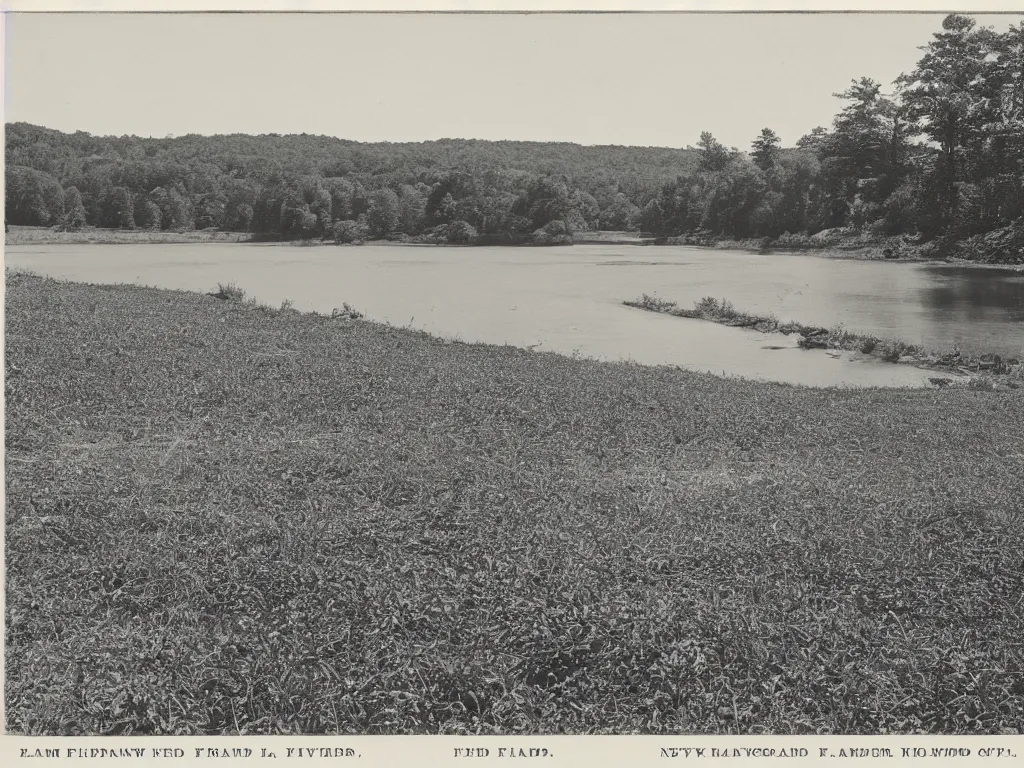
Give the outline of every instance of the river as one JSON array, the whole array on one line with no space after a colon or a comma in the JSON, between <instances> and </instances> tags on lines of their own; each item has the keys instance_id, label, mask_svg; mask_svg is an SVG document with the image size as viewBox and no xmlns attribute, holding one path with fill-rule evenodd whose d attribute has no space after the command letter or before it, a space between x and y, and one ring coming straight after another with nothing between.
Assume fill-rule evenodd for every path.
<instances>
[{"instance_id":1,"label":"river","mask_svg":"<svg viewBox=\"0 0 1024 768\"><path fill-rule=\"evenodd\" d=\"M570 247L453 247L378 245L359 247L304 247L279 244L11 245L5 249L5 264L62 279L100 283L130 283L194 291L212 291L220 283L234 282L260 301L276 305L289 298L296 309L327 312L347 302L371 319L423 330L447 338L513 345L601 359L675 365L719 374L816 386L918 386L937 374L914 368L797 349L794 339L646 312L620 304L646 292L688 307L705 295L731 301L737 309L820 326L845 325L850 331L919 344L931 349L998 353L1006 357L1024 357L1024 272L1015 270L832 259L812 255L673 247L582 245Z\"/></svg>"}]
</instances>

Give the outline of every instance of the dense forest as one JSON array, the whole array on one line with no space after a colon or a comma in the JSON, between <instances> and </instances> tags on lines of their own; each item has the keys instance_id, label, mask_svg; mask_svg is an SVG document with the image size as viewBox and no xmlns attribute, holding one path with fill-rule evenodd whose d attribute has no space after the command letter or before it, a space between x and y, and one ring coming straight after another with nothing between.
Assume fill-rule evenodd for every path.
<instances>
[{"instance_id":1,"label":"dense forest","mask_svg":"<svg viewBox=\"0 0 1024 768\"><path fill-rule=\"evenodd\" d=\"M272 239L331 239L340 243L386 238L462 243L491 239L515 242L570 242L576 232L588 230L637 230L694 243L716 238L763 239L792 247L828 241L823 232L888 238L989 261L1024 261L1024 23L1001 34L963 15L950 15L925 47L915 70L899 77L888 95L877 82L864 78L837 95L841 103L830 128L818 127L786 149L772 128L764 128L746 152L724 146L706 131L694 147L679 149L469 140L366 144L322 136L189 136L161 139L68 134L24 123L6 125L6 222L74 229L85 226L177 230L217 228Z\"/></svg>"}]
</instances>

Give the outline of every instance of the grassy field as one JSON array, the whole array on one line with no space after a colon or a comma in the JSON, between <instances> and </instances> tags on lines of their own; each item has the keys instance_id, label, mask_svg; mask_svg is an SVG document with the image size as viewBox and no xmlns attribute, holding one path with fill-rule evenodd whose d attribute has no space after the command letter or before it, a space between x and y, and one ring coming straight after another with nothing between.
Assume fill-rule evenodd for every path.
<instances>
[{"instance_id":1,"label":"grassy field","mask_svg":"<svg viewBox=\"0 0 1024 768\"><path fill-rule=\"evenodd\" d=\"M6 303L6 717L13 733L652 733L1019 733L1024 722L1024 392L825 390L731 380L674 369L600 363L503 347L458 344L341 315L330 318L202 295L128 287L85 286L8 274Z\"/></svg>"}]
</instances>

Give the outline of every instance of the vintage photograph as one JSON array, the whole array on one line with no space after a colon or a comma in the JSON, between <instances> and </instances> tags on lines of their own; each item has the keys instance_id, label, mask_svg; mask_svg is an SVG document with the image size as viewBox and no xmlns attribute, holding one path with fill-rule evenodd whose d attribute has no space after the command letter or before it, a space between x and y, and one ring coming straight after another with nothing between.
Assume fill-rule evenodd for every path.
<instances>
[{"instance_id":1,"label":"vintage photograph","mask_svg":"<svg viewBox=\"0 0 1024 768\"><path fill-rule=\"evenodd\" d=\"M1024 719L1024 15L969 13L5 13L5 727L13 735L578 734L1021 734Z\"/></svg>"}]
</instances>

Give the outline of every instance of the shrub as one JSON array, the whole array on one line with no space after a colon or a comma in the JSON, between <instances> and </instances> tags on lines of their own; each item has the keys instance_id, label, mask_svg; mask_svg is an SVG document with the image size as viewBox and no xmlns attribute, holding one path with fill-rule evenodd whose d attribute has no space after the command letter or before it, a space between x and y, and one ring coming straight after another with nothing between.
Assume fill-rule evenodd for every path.
<instances>
[{"instance_id":1,"label":"shrub","mask_svg":"<svg viewBox=\"0 0 1024 768\"><path fill-rule=\"evenodd\" d=\"M457 220L447 226L447 239L450 243L463 244L468 244L477 239L477 230L467 222L463 220Z\"/></svg>"},{"instance_id":2,"label":"shrub","mask_svg":"<svg viewBox=\"0 0 1024 768\"><path fill-rule=\"evenodd\" d=\"M434 227L427 232L422 238L424 242L432 244L448 244L447 233L448 229L446 224L442 224Z\"/></svg>"},{"instance_id":3,"label":"shrub","mask_svg":"<svg viewBox=\"0 0 1024 768\"><path fill-rule=\"evenodd\" d=\"M894 363L899 361L901 357L909 351L909 347L905 344L901 342L886 342L882 345L880 357L886 362Z\"/></svg>"},{"instance_id":4,"label":"shrub","mask_svg":"<svg viewBox=\"0 0 1024 768\"><path fill-rule=\"evenodd\" d=\"M342 308L334 308L330 316L334 319L359 319L364 316L362 313L356 310L347 303L343 303Z\"/></svg>"},{"instance_id":5,"label":"shrub","mask_svg":"<svg viewBox=\"0 0 1024 768\"><path fill-rule=\"evenodd\" d=\"M728 302L724 302L720 305L718 300L709 296L705 296L700 301L696 302L694 308L697 313L703 316L709 316L714 317L724 312L726 305L731 306Z\"/></svg>"},{"instance_id":6,"label":"shrub","mask_svg":"<svg viewBox=\"0 0 1024 768\"><path fill-rule=\"evenodd\" d=\"M814 244L809 236L804 233L795 233L785 232L777 237L774 242L775 248L795 250L812 248Z\"/></svg>"},{"instance_id":7,"label":"shrub","mask_svg":"<svg viewBox=\"0 0 1024 768\"><path fill-rule=\"evenodd\" d=\"M228 284L218 283L218 289L210 295L223 300L236 301L241 301L245 298L246 294L245 290L241 288L233 282L226 283Z\"/></svg>"},{"instance_id":8,"label":"shrub","mask_svg":"<svg viewBox=\"0 0 1024 768\"><path fill-rule=\"evenodd\" d=\"M339 244L360 244L365 241L368 236L368 231L366 225L360 222L351 220L344 220L334 223L332 230L332 235L335 242Z\"/></svg>"},{"instance_id":9,"label":"shrub","mask_svg":"<svg viewBox=\"0 0 1024 768\"><path fill-rule=\"evenodd\" d=\"M651 311L660 312L668 312L677 308L677 303L649 295L644 293L639 300L632 302L627 302L628 305Z\"/></svg>"},{"instance_id":10,"label":"shrub","mask_svg":"<svg viewBox=\"0 0 1024 768\"><path fill-rule=\"evenodd\" d=\"M860 344L860 351L864 354L871 354L877 346L878 340L872 337L867 337L862 340Z\"/></svg>"},{"instance_id":11,"label":"shrub","mask_svg":"<svg viewBox=\"0 0 1024 768\"><path fill-rule=\"evenodd\" d=\"M534 232L533 238L535 243L548 245L563 244L572 244L573 240L571 228L562 220L554 220Z\"/></svg>"}]
</instances>

